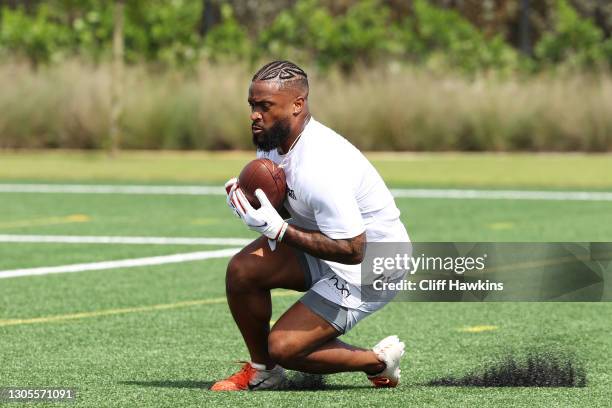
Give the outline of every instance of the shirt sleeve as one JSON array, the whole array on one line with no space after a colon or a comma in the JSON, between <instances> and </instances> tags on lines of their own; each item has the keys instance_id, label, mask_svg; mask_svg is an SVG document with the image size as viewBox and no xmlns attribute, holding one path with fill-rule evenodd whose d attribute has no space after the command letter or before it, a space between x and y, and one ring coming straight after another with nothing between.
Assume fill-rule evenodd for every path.
<instances>
[{"instance_id":1,"label":"shirt sleeve","mask_svg":"<svg viewBox=\"0 0 612 408\"><path fill-rule=\"evenodd\" d=\"M359 235L365 231L365 227L358 204L351 187L348 183L335 181L333 177L325 177L325 180L320 180L309 188L309 204L314 212L315 218L320 231L332 239L345 239L352 238Z\"/></svg>"}]
</instances>

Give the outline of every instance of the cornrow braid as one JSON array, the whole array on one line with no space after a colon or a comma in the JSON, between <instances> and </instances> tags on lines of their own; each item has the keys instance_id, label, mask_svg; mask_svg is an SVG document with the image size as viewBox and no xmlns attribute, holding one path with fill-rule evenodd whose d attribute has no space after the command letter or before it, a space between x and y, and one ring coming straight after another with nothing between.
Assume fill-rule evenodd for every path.
<instances>
[{"instance_id":1,"label":"cornrow braid","mask_svg":"<svg viewBox=\"0 0 612 408\"><path fill-rule=\"evenodd\" d=\"M261 80L259 81L264 81L276 79L281 81L302 80L307 81L307 74L302 69L292 62L284 60L280 60L271 62L265 65L253 76L252 81Z\"/></svg>"}]
</instances>

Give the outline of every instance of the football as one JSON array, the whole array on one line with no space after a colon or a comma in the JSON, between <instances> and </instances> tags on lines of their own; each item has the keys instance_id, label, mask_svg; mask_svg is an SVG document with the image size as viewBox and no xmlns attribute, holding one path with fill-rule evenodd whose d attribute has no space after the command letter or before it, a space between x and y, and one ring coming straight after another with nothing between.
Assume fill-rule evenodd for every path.
<instances>
[{"instance_id":1,"label":"football","mask_svg":"<svg viewBox=\"0 0 612 408\"><path fill-rule=\"evenodd\" d=\"M277 165L272 161L268 159L259 158L248 163L241 172L238 178L238 185L254 208L259 208L260 204L255 195L256 189L262 189L265 193L272 205L277 209L282 208L286 193L286 181L285 174L282 168Z\"/></svg>"}]
</instances>

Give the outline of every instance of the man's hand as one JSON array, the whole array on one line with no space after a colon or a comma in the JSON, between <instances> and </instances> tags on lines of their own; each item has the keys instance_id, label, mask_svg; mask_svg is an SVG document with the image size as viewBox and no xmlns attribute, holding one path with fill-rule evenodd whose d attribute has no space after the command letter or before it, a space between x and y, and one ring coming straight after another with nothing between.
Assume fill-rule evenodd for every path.
<instances>
[{"instance_id":1,"label":"man's hand","mask_svg":"<svg viewBox=\"0 0 612 408\"><path fill-rule=\"evenodd\" d=\"M234 214L236 217L240 218L240 216L237 210L232 201L232 197L235 191L238 187L237 178L234 177L229 180L225 183L225 190L227 195L226 200L227 204L230 209Z\"/></svg>"},{"instance_id":2,"label":"man's hand","mask_svg":"<svg viewBox=\"0 0 612 408\"><path fill-rule=\"evenodd\" d=\"M253 208L240 188L236 188L233 193L230 199L239 216L248 227L252 230L258 232L263 235L272 240L281 241L288 226L287 224L272 205L265 194L261 189L256 189L255 194L262 206L258 209Z\"/></svg>"}]
</instances>

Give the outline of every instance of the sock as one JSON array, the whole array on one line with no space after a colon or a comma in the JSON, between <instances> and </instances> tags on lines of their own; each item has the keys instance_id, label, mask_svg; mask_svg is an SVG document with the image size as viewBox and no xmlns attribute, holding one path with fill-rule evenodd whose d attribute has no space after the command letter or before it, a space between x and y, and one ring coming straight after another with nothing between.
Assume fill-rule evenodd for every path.
<instances>
[{"instance_id":1,"label":"sock","mask_svg":"<svg viewBox=\"0 0 612 408\"><path fill-rule=\"evenodd\" d=\"M266 369L266 365L264 364L260 364L252 362L250 362L250 365L254 368L261 371L265 371Z\"/></svg>"}]
</instances>

